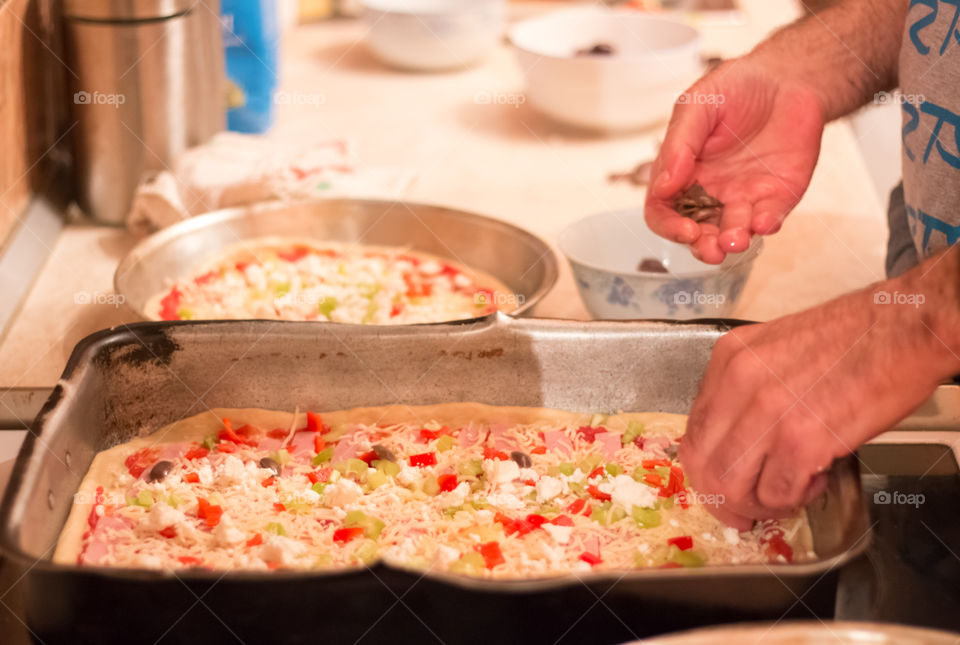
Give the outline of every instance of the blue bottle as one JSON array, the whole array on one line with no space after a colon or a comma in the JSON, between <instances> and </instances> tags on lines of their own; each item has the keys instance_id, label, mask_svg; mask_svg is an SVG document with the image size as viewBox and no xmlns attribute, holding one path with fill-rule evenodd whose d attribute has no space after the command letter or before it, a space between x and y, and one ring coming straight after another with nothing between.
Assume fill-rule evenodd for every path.
<instances>
[{"instance_id":1,"label":"blue bottle","mask_svg":"<svg viewBox=\"0 0 960 645\"><path fill-rule=\"evenodd\" d=\"M226 73L229 85L228 96L227 126L229 130L247 133L261 133L270 128L274 118L274 92L278 84L279 36L277 9L275 0L221 0L221 11L225 51Z\"/></svg>"}]
</instances>

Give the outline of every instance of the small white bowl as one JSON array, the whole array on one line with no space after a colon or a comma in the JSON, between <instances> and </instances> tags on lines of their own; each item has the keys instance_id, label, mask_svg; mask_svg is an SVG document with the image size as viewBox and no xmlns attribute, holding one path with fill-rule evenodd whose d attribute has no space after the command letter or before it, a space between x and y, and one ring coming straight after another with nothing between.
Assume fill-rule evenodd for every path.
<instances>
[{"instance_id":1,"label":"small white bowl","mask_svg":"<svg viewBox=\"0 0 960 645\"><path fill-rule=\"evenodd\" d=\"M656 235L647 228L641 210L628 210L596 214L577 221L561 232L557 243L570 263L581 298L592 317L600 319L631 319L644 318L667 319L722 318L731 314L763 243L761 238L755 238L750 248L742 254L730 254L721 265L708 265L693 258L688 246L675 243ZM646 259L658 259L669 272L662 273L637 270L640 262Z\"/></svg>"},{"instance_id":2,"label":"small white bowl","mask_svg":"<svg viewBox=\"0 0 960 645\"><path fill-rule=\"evenodd\" d=\"M558 121L580 128L596 131L620 131L644 128L665 120L682 93L702 72L699 32L685 24L628 10L614 10L597 7L581 7L557 11L520 22L511 29L510 36L526 78L527 96L533 106ZM600 43L614 47L613 55L576 55L579 50L588 49Z\"/></svg>"},{"instance_id":3,"label":"small white bowl","mask_svg":"<svg viewBox=\"0 0 960 645\"><path fill-rule=\"evenodd\" d=\"M361 0L364 18L368 26L367 44L374 55L384 63L401 69L417 71L439 71L466 67L477 62L494 48L503 34L504 12L504 0Z\"/></svg>"}]
</instances>

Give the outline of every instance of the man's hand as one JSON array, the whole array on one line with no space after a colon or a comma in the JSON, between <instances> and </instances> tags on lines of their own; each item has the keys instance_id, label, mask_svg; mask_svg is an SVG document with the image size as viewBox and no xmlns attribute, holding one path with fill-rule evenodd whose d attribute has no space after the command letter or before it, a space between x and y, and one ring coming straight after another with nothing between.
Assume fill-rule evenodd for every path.
<instances>
[{"instance_id":1,"label":"man's hand","mask_svg":"<svg viewBox=\"0 0 960 645\"><path fill-rule=\"evenodd\" d=\"M779 80L745 58L725 63L694 85L675 108L663 145L652 169L652 181L645 205L646 220L651 230L668 239L691 245L694 255L706 263L721 263L727 253L745 251L753 234L769 234L778 231L787 213L794 207L808 187L819 152L824 123L824 109L815 93L801 84ZM726 204L720 223L699 223L678 214L672 207L677 195L697 181L711 194Z\"/></svg>"},{"instance_id":2,"label":"man's hand","mask_svg":"<svg viewBox=\"0 0 960 645\"><path fill-rule=\"evenodd\" d=\"M714 512L722 520L744 530L754 519L781 516L820 493L831 460L855 450L860 444L893 426L923 402L943 380L960 370L960 247L955 246L897 279L837 299L818 307L763 324L737 328L719 339L691 412L679 455L693 487L700 492L722 494L726 502Z\"/></svg>"}]
</instances>

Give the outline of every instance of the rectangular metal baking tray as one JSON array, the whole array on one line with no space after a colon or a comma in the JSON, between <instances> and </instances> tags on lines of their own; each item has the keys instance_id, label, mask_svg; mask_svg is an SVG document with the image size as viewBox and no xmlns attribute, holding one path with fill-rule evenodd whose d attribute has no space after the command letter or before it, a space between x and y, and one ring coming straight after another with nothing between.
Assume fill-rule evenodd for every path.
<instances>
[{"instance_id":1,"label":"rectangular metal baking tray","mask_svg":"<svg viewBox=\"0 0 960 645\"><path fill-rule=\"evenodd\" d=\"M383 566L332 573L164 573L54 565L49 558L76 488L97 451L210 407L344 409L352 406L475 401L496 405L526 405L595 412L643 410L687 412L714 342L728 325L718 322L577 322L516 319L495 315L473 322L389 328L262 321L137 324L92 335L78 344L56 389L34 423L19 456L0 513L0 549L24 570L26 612L31 630L45 643L128 642L132 632L144 643L166 638L199 642L272 642L279 632L285 642L350 642L388 638L393 642L576 642L611 643L696 624L832 612L837 568L866 548L870 532L854 463L841 460L832 471L829 493L808 508L818 560L807 564L734 566L589 574L539 581L487 581L401 571Z\"/></svg>"}]
</instances>

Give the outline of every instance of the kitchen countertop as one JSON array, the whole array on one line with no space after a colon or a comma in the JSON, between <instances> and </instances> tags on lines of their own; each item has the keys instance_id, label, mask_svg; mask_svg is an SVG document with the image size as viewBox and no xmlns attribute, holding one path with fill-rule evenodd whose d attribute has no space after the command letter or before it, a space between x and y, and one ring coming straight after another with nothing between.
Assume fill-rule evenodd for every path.
<instances>
[{"instance_id":1,"label":"kitchen countertop","mask_svg":"<svg viewBox=\"0 0 960 645\"><path fill-rule=\"evenodd\" d=\"M291 93L321 95L317 105L279 105L275 137L332 136L350 138L362 163L411 167L417 177L404 193L406 199L463 208L517 223L553 243L560 229L589 213L641 206L644 190L607 180L608 173L628 170L653 154L663 126L644 133L604 137L574 132L551 122L528 106L481 104L473 99L480 92L522 93L522 72L506 44L481 65L468 71L430 75L394 72L378 64L363 47L364 26L344 19L297 27L286 33L281 88ZM768 239L734 314L741 319L766 320L810 306L882 278L886 228L882 205L877 201L851 129L845 121L827 127L819 164L809 191L779 234ZM132 322L130 314L110 303L114 266L137 240L123 230L73 223L65 228L37 282L0 346L0 388L53 386L73 346L82 337L101 328ZM790 0L743 0L747 20L741 26L703 26L705 53L729 56L742 52L778 25L798 14ZM587 319L565 262L559 282L540 308L542 316Z\"/></svg>"}]
</instances>

